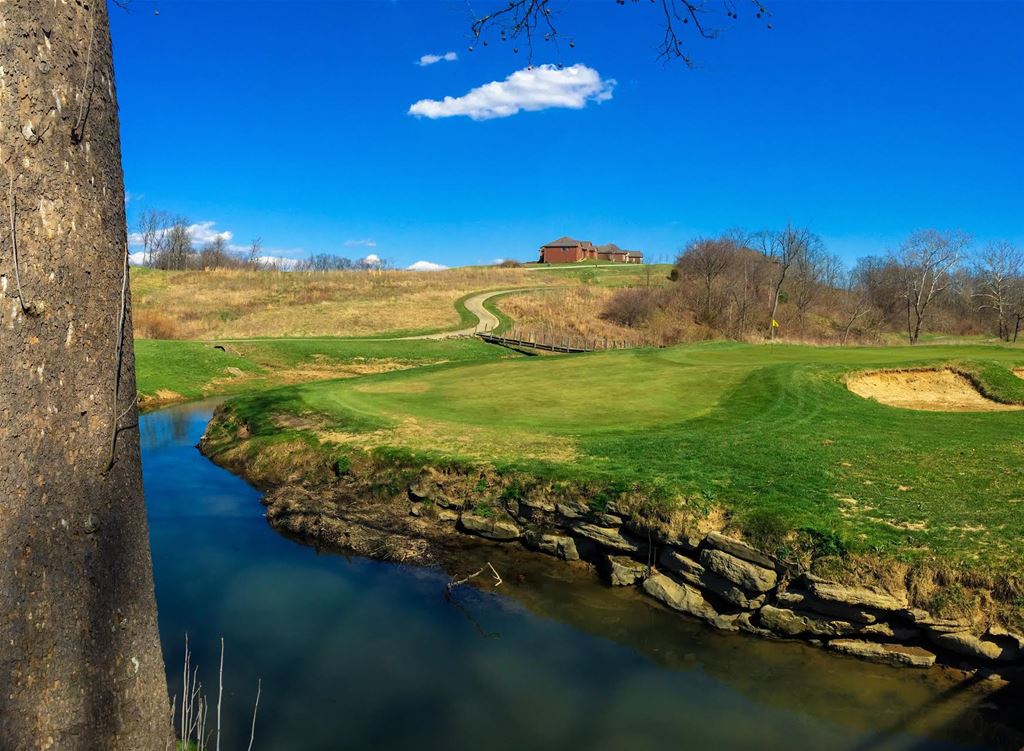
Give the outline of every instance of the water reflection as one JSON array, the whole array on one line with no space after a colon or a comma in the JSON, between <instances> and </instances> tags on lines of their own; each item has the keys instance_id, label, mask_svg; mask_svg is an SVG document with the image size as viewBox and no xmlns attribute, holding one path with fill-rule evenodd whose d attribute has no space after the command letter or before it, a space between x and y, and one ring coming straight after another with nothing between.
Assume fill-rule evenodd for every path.
<instances>
[{"instance_id":1,"label":"water reflection","mask_svg":"<svg viewBox=\"0 0 1024 751\"><path fill-rule=\"evenodd\" d=\"M246 737L258 676L263 680L256 748L509 749L579 746L591 749L738 748L841 748L845 749L1018 748L1024 741L979 704L992 702L970 685L950 683L941 673L898 670L833 656L810 648L721 634L682 620L634 592L602 588L586 574L505 548L470 549L458 564L464 574L490 558L506 578L498 593L462 586L446 602L444 572L321 554L278 535L264 521L256 490L208 462L194 448L210 415L211 405L189 405L142 417L144 467L162 638L172 690L180 685L180 659L185 631L210 684L214 682L219 636L226 637L225 744L237 748Z\"/></svg>"}]
</instances>

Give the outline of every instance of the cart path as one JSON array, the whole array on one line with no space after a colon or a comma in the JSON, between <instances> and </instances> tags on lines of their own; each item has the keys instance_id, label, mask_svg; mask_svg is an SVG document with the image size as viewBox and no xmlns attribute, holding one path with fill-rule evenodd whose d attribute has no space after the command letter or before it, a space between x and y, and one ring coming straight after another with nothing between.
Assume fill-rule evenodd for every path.
<instances>
[{"instance_id":1,"label":"cart path","mask_svg":"<svg viewBox=\"0 0 1024 751\"><path fill-rule=\"evenodd\" d=\"M400 340L431 340L452 338L472 335L479 331L491 330L497 327L500 322L498 318L484 307L485 302L494 297L511 293L528 292L541 288L515 288L489 291L476 294L466 300L465 305L466 309L477 318L477 322L473 326L458 330L398 338Z\"/></svg>"}]
</instances>

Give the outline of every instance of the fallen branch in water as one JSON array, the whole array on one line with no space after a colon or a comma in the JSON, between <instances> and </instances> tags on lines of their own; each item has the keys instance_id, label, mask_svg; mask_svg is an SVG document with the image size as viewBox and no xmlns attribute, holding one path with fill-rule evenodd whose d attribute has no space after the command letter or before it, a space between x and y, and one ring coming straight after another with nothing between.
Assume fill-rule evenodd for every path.
<instances>
[{"instance_id":1,"label":"fallen branch in water","mask_svg":"<svg viewBox=\"0 0 1024 751\"><path fill-rule=\"evenodd\" d=\"M495 579L495 587L500 586L503 582L501 577L491 563L487 562L481 569L463 578L450 581L446 586L446 591L449 592L455 587L464 584L470 580L482 574L485 570L489 568Z\"/></svg>"}]
</instances>

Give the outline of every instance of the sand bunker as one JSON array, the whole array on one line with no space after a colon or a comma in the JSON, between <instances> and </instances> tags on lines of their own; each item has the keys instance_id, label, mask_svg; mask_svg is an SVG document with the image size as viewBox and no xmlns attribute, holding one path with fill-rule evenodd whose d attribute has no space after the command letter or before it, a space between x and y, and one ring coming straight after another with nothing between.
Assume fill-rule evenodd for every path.
<instances>
[{"instance_id":1,"label":"sand bunker","mask_svg":"<svg viewBox=\"0 0 1024 751\"><path fill-rule=\"evenodd\" d=\"M1013 370L1013 373L1018 377L1024 379L1024 368L1018 368Z\"/></svg>"},{"instance_id":2,"label":"sand bunker","mask_svg":"<svg viewBox=\"0 0 1024 751\"><path fill-rule=\"evenodd\" d=\"M967 377L948 369L938 370L886 371L863 373L850 376L847 382L848 388L859 396L872 399L889 406L921 410L955 412L1021 410L1021 406L998 403L983 396Z\"/></svg>"}]
</instances>

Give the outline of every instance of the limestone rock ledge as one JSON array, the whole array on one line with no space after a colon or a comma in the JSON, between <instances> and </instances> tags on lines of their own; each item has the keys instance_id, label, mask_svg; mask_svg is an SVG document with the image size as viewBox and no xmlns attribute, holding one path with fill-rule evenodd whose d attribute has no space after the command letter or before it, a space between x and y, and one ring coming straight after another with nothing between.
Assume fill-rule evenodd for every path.
<instances>
[{"instance_id":1,"label":"limestone rock ledge","mask_svg":"<svg viewBox=\"0 0 1024 751\"><path fill-rule=\"evenodd\" d=\"M512 494L491 478L427 469L400 492L372 497L352 478L352 489L332 485L328 491L290 486L277 487L264 497L268 520L276 526L323 544L339 546L368 556L400 561L430 561L432 546L454 542L454 536L470 535L498 544L515 544L569 562L583 561L596 567L612 586L635 587L673 611L700 620L717 629L779 639L795 639L842 654L902 666L924 668L936 664L985 668L1024 663L1024 636L996 625L980 630L964 620L944 618L911 606L907 591L889 591L874 584L831 581L755 548L747 542L714 530L647 529L643 519L616 505L593 509L574 494L534 488Z\"/></svg>"},{"instance_id":2,"label":"limestone rock ledge","mask_svg":"<svg viewBox=\"0 0 1024 751\"><path fill-rule=\"evenodd\" d=\"M525 547L568 561L584 560L598 566L611 586L635 586L670 609L726 631L741 631L765 637L803 640L846 655L902 666L929 667L937 662L960 666L966 659L976 665L1024 661L1024 637L995 626L984 633L972 633L970 625L954 619L943 619L909 606L907 593L886 591L876 586L830 581L783 562L743 541L714 530L703 535L646 533L639 522L621 508L594 510L575 500L553 500L536 494L499 506L488 515L462 509L456 526L459 531L502 542L519 540ZM413 514L422 515L422 503L435 503L433 518L442 524L451 521L451 509L473 507L472 503L447 489L434 475L421 479L408 488Z\"/></svg>"}]
</instances>

